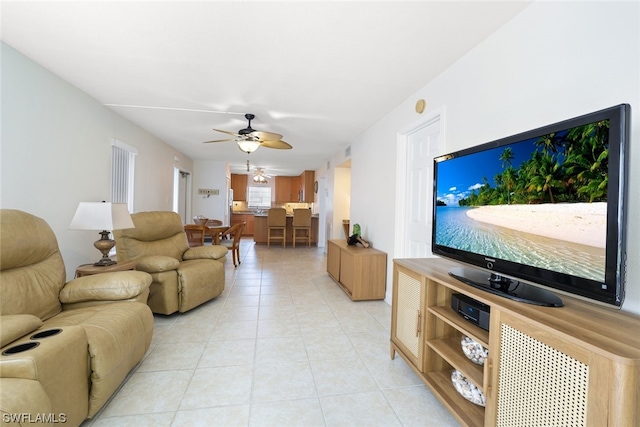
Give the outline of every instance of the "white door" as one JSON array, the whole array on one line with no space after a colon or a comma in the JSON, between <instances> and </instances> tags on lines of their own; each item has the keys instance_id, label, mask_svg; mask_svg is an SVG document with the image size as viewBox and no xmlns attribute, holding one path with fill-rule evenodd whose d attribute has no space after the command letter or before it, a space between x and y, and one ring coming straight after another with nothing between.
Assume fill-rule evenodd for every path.
<instances>
[{"instance_id":1,"label":"white door","mask_svg":"<svg viewBox=\"0 0 640 427\"><path fill-rule=\"evenodd\" d=\"M319 218L318 223L318 247L325 247L328 239L327 228L327 211L328 197L326 189L326 177L321 177L316 182L318 183L315 198L318 204L318 214Z\"/></svg>"},{"instance_id":2,"label":"white door","mask_svg":"<svg viewBox=\"0 0 640 427\"><path fill-rule=\"evenodd\" d=\"M398 158L398 201L396 234L397 238L395 256L407 258L422 258L432 256L431 249L432 217L433 183L433 158L442 153L443 149L443 134L441 130L441 121L442 112L438 112L424 119L399 135Z\"/></svg>"},{"instance_id":3,"label":"white door","mask_svg":"<svg viewBox=\"0 0 640 427\"><path fill-rule=\"evenodd\" d=\"M189 224L193 222L188 219L188 201L189 183L190 175L188 172L180 171L179 174L178 189L178 212L184 224Z\"/></svg>"}]
</instances>

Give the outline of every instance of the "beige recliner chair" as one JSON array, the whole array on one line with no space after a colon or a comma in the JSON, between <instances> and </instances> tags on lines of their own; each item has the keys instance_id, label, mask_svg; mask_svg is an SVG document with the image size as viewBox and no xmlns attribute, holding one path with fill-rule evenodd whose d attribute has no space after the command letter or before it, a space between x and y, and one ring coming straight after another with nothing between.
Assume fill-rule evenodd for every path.
<instances>
[{"instance_id":1,"label":"beige recliner chair","mask_svg":"<svg viewBox=\"0 0 640 427\"><path fill-rule=\"evenodd\" d=\"M104 273L82 277L66 282L65 268L54 233L44 220L23 211L4 209L0 211L0 380L0 425L53 425L78 426L87 418L93 417L103 406L145 354L151 343L154 320L146 301L149 293L150 275L139 271Z\"/></svg>"},{"instance_id":2,"label":"beige recliner chair","mask_svg":"<svg viewBox=\"0 0 640 427\"><path fill-rule=\"evenodd\" d=\"M114 231L118 261L137 261L136 268L151 274L153 281L150 287L148 305L154 313L170 315L175 312L186 312L214 298L223 292L225 277L224 264L228 250L224 246L213 245L190 247L180 216L176 212L162 211L135 213L131 215L135 228Z\"/></svg>"}]
</instances>

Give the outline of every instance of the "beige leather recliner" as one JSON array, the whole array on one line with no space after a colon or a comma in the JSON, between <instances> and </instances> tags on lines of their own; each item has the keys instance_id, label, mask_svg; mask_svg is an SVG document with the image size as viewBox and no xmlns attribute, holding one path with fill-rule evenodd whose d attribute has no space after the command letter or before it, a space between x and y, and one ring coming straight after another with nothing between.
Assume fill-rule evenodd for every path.
<instances>
[{"instance_id":1,"label":"beige leather recliner","mask_svg":"<svg viewBox=\"0 0 640 427\"><path fill-rule=\"evenodd\" d=\"M153 315L146 303L151 279L149 274L138 271L106 273L82 277L66 282L65 268L54 233L43 219L18 210L2 209L0 214L0 421L2 425L25 425L33 423L40 425L60 424L77 426L98 412L143 357L151 343L154 322Z\"/></svg>"},{"instance_id":2,"label":"beige leather recliner","mask_svg":"<svg viewBox=\"0 0 640 427\"><path fill-rule=\"evenodd\" d=\"M151 283L148 304L154 313L169 315L175 312L186 312L214 298L223 292L225 280L224 262L226 261L227 248L217 245L209 245L190 248L180 216L176 212L162 211L135 213L131 215L135 228L114 231L114 235L118 260L123 261L133 260L137 262L137 269L150 273L154 281Z\"/></svg>"}]
</instances>

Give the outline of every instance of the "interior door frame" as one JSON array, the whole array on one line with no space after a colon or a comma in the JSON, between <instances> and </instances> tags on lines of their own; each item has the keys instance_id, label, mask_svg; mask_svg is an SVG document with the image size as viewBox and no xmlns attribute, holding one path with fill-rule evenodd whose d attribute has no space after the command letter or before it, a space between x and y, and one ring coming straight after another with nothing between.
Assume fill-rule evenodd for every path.
<instances>
[{"instance_id":1,"label":"interior door frame","mask_svg":"<svg viewBox=\"0 0 640 427\"><path fill-rule=\"evenodd\" d=\"M414 133L437 122L440 122L440 135L444 144L445 138L445 106L427 112L424 116L397 132L396 171L396 196L394 257L399 258L407 257L406 248L404 241L407 225L406 207L408 202L407 186L407 182L409 178L408 161L407 157L408 153L407 149L409 137Z\"/></svg>"},{"instance_id":2,"label":"interior door frame","mask_svg":"<svg viewBox=\"0 0 640 427\"><path fill-rule=\"evenodd\" d=\"M184 224L190 224L192 199L191 195L192 187L192 177L191 172L183 170L177 167L174 167L174 193L173 210L180 215ZM183 188L181 179L185 179Z\"/></svg>"}]
</instances>

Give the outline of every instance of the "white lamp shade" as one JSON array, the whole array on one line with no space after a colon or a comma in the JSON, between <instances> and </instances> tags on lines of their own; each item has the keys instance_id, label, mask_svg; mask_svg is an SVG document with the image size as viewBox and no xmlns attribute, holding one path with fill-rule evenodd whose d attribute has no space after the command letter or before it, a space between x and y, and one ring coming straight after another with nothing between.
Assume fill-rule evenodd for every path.
<instances>
[{"instance_id":1,"label":"white lamp shade","mask_svg":"<svg viewBox=\"0 0 640 427\"><path fill-rule=\"evenodd\" d=\"M261 144L257 141L252 139L244 139L237 142L239 147L241 151L248 153L254 152L260 145Z\"/></svg>"},{"instance_id":2,"label":"white lamp shade","mask_svg":"<svg viewBox=\"0 0 640 427\"><path fill-rule=\"evenodd\" d=\"M80 202L76 212L69 227L70 229L85 230L104 230L111 231L113 230L135 228L126 204L105 202Z\"/></svg>"}]
</instances>

